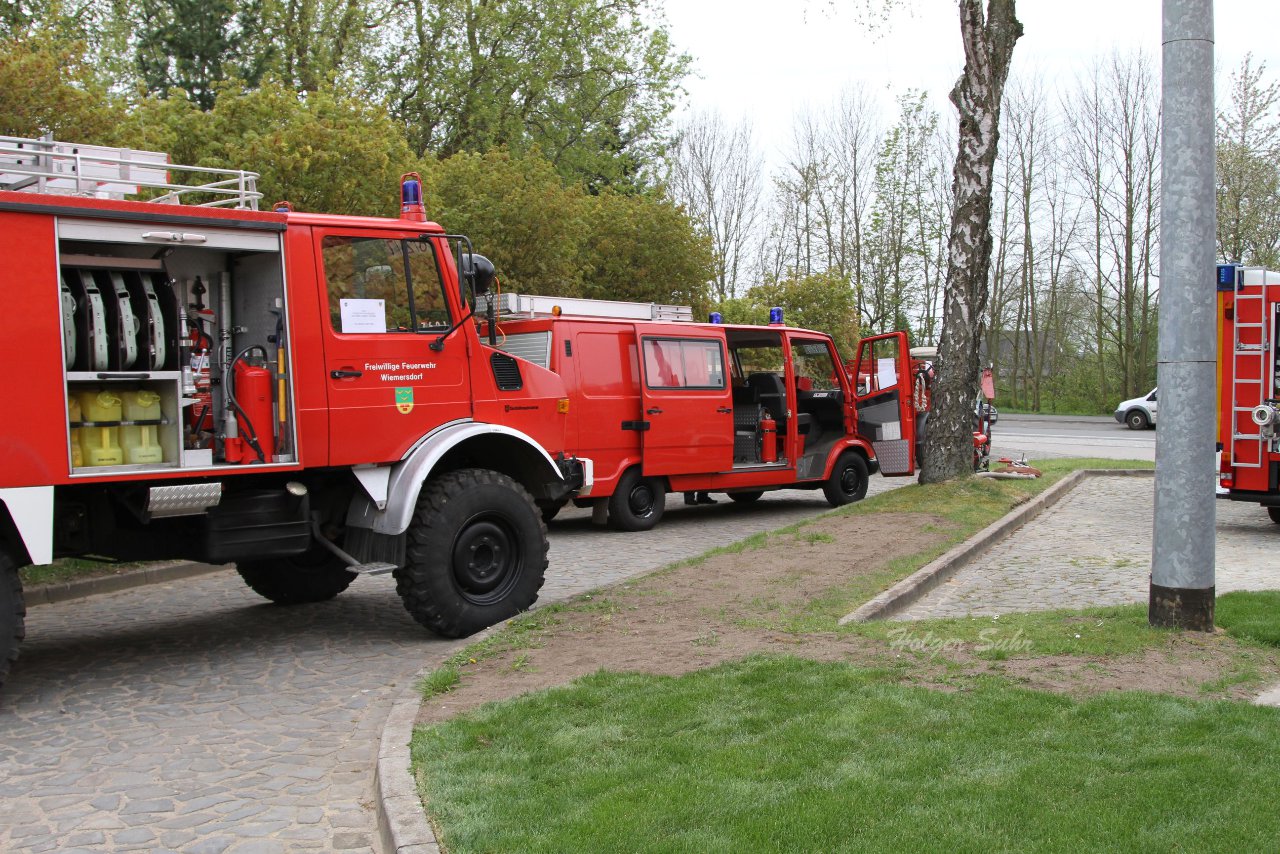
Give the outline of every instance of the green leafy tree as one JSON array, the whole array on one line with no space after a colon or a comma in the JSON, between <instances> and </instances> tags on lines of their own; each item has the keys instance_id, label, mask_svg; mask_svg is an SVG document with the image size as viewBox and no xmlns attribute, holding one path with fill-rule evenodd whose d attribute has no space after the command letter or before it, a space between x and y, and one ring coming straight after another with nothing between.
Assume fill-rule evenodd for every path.
<instances>
[{"instance_id":1,"label":"green leafy tree","mask_svg":"<svg viewBox=\"0 0 1280 854\"><path fill-rule=\"evenodd\" d=\"M39 19L47 4L38 0L12 0L0 6L0 37L7 39L15 39L29 34L31 28Z\"/></svg>"},{"instance_id":2,"label":"green leafy tree","mask_svg":"<svg viewBox=\"0 0 1280 854\"><path fill-rule=\"evenodd\" d=\"M787 325L826 332L834 338L844 357L851 357L860 335L856 300L849 276L831 271L775 280L756 285L748 289L744 297L725 301L719 308L729 323L767 323L770 307L782 307Z\"/></svg>"},{"instance_id":3,"label":"green leafy tree","mask_svg":"<svg viewBox=\"0 0 1280 854\"><path fill-rule=\"evenodd\" d=\"M414 163L398 124L382 108L325 87L306 96L274 83L251 89L235 83L219 88L214 108L205 114L185 99L152 100L142 103L130 118L131 135L145 142L141 147L168 151L175 163L250 170L261 173L260 188L268 205L280 199L291 201L296 209L316 212L390 216L398 213L398 177Z\"/></svg>"},{"instance_id":4,"label":"green leafy tree","mask_svg":"<svg viewBox=\"0 0 1280 854\"><path fill-rule=\"evenodd\" d=\"M370 60L378 42L386 35L383 25L399 3L388 0L261 0L263 25L270 51L267 59L268 75L282 83L302 91L316 91L327 83L354 80Z\"/></svg>"},{"instance_id":5,"label":"green leafy tree","mask_svg":"<svg viewBox=\"0 0 1280 854\"><path fill-rule=\"evenodd\" d=\"M1219 254L1225 258L1274 269L1280 262L1280 127L1276 117L1280 99L1280 85L1265 80L1266 65L1246 54L1237 71L1231 75L1227 108L1219 113L1217 147L1218 205L1217 231Z\"/></svg>"},{"instance_id":6,"label":"green leafy tree","mask_svg":"<svg viewBox=\"0 0 1280 854\"><path fill-rule=\"evenodd\" d=\"M580 249L583 238L581 189L566 185L552 165L535 151L521 154L498 148L483 154L461 153L440 161L428 161L422 170L426 181L426 204L429 217L445 225L450 231L468 234L478 251L494 261L504 290L550 295L579 296L584 269Z\"/></svg>"},{"instance_id":7,"label":"green leafy tree","mask_svg":"<svg viewBox=\"0 0 1280 854\"><path fill-rule=\"evenodd\" d=\"M132 11L136 24L135 55L142 81L148 92L164 97L171 89L181 89L203 110L213 109L218 83L232 76L256 84L270 62L271 46L257 39L263 30L262 9L257 0L145 0Z\"/></svg>"},{"instance_id":8,"label":"green leafy tree","mask_svg":"<svg viewBox=\"0 0 1280 854\"><path fill-rule=\"evenodd\" d=\"M52 132L55 138L99 144L123 144L119 132L119 123L124 118L125 103L111 93L107 83L85 59L83 42L63 41L52 32L27 30L18 38L0 41L0 135L33 137Z\"/></svg>"},{"instance_id":9,"label":"green leafy tree","mask_svg":"<svg viewBox=\"0 0 1280 854\"><path fill-rule=\"evenodd\" d=\"M596 196L584 196L584 240L583 267L586 272L582 294L592 298L629 300L693 306L698 315L703 315L709 304L709 283L715 271L715 256L709 239L682 210L664 196L652 193L629 195L606 191Z\"/></svg>"},{"instance_id":10,"label":"green leafy tree","mask_svg":"<svg viewBox=\"0 0 1280 854\"><path fill-rule=\"evenodd\" d=\"M874 195L866 241L869 264L858 295L860 318L867 327L878 332L911 328L910 316L923 316L927 312L919 297L929 291L928 282L937 278L937 271L931 267L931 235L925 225L931 221L926 190L933 180L930 145L936 133L938 117L928 106L924 92L910 91L899 97L900 119L883 137L875 168Z\"/></svg>"},{"instance_id":11,"label":"green leafy tree","mask_svg":"<svg viewBox=\"0 0 1280 854\"><path fill-rule=\"evenodd\" d=\"M665 28L645 0L549 0L535 5L517 0L407 0L395 9L382 31L382 46L364 85L383 94L408 129L413 148L445 158L457 153L483 151L504 145L516 153L536 146L563 176L584 181L593 190L606 186L637 187L644 167L660 153L665 141L666 125L690 59L674 51Z\"/></svg>"}]
</instances>

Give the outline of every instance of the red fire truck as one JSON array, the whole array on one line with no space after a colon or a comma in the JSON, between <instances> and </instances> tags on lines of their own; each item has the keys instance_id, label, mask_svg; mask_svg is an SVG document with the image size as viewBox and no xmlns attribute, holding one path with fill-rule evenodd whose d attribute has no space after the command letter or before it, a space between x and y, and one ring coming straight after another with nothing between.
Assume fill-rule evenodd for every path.
<instances>
[{"instance_id":1,"label":"red fire truck","mask_svg":"<svg viewBox=\"0 0 1280 854\"><path fill-rule=\"evenodd\" d=\"M251 589L281 605L330 599L361 574L393 573L404 605L418 622L444 636L464 636L528 607L536 598L547 562L546 532L535 502L555 504L576 490L591 490L591 464L566 451L566 387L559 374L489 346L478 337L471 309L493 283L493 268L466 240L427 220L417 176L405 177L399 220L259 210L254 173L171 165L164 154L0 137L0 289L8 306L0 315L0 348L9 367L0 379L4 416L0 445L0 682L14 659L25 627L18 567L76 555L115 560L187 559L234 564Z\"/></svg>"},{"instance_id":2,"label":"red fire truck","mask_svg":"<svg viewBox=\"0 0 1280 854\"><path fill-rule=\"evenodd\" d=\"M1219 330L1218 424L1220 449L1219 494L1233 500L1256 502L1266 508L1272 520L1280 524L1280 350L1276 339L1280 336L1280 273L1223 263L1217 267L1218 322Z\"/></svg>"},{"instance_id":3,"label":"red fire truck","mask_svg":"<svg viewBox=\"0 0 1280 854\"><path fill-rule=\"evenodd\" d=\"M668 491L726 493L735 502L751 502L773 489L820 488L834 507L863 498L869 474L910 475L914 469L914 415L910 394L911 373L905 333L894 333L863 341L857 360L866 365L867 384L860 390L853 387L832 339L827 334L784 326L779 311L767 327L693 322L688 307L505 294L497 295L492 321L483 330L501 350L560 375L567 390L566 446L594 466L590 479L572 496L576 504L592 507L595 519L627 532L651 529L662 516ZM551 519L565 502L543 501L544 518Z\"/></svg>"}]
</instances>

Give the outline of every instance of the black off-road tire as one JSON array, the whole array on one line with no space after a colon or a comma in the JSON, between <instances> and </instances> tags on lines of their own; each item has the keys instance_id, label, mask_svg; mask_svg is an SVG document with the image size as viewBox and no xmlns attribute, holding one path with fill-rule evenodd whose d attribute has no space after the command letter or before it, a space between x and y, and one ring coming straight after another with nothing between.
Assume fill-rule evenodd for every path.
<instances>
[{"instance_id":1,"label":"black off-road tire","mask_svg":"<svg viewBox=\"0 0 1280 854\"><path fill-rule=\"evenodd\" d=\"M407 535L406 565L394 572L397 592L409 614L419 623L442 637L458 638L467 636L528 609L536 601L548 563L548 544L545 525L533 499L519 484L506 475L484 469L464 469L444 474L423 486Z\"/></svg>"},{"instance_id":2,"label":"black off-road tire","mask_svg":"<svg viewBox=\"0 0 1280 854\"><path fill-rule=\"evenodd\" d=\"M764 494L764 490L756 490L758 491L736 492L728 493L728 497L734 502L740 504L753 504L759 500Z\"/></svg>"},{"instance_id":3,"label":"black off-road tire","mask_svg":"<svg viewBox=\"0 0 1280 854\"><path fill-rule=\"evenodd\" d=\"M629 469L622 475L613 494L609 499L608 512L609 523L615 530L634 532L650 530L659 522L665 510L666 490L663 479L642 476L640 467L636 466Z\"/></svg>"},{"instance_id":4,"label":"black off-road tire","mask_svg":"<svg viewBox=\"0 0 1280 854\"><path fill-rule=\"evenodd\" d=\"M1280 507L1267 507L1266 509L1270 519L1275 523L1280 524Z\"/></svg>"},{"instance_id":5,"label":"black off-road tire","mask_svg":"<svg viewBox=\"0 0 1280 854\"><path fill-rule=\"evenodd\" d=\"M277 605L287 606L320 602L332 599L347 589L357 575L349 570L344 562L330 552L317 545L300 555L257 561L242 561L237 563L237 571L250 589Z\"/></svg>"},{"instance_id":6,"label":"black off-road tire","mask_svg":"<svg viewBox=\"0 0 1280 854\"><path fill-rule=\"evenodd\" d=\"M550 523L566 505L568 501L552 502L548 502L538 501L537 505L544 523Z\"/></svg>"},{"instance_id":7,"label":"black off-road tire","mask_svg":"<svg viewBox=\"0 0 1280 854\"><path fill-rule=\"evenodd\" d=\"M843 453L838 459L829 478L823 485L823 492L829 503L835 508L858 501L865 497L869 482L868 464L858 452L850 450Z\"/></svg>"},{"instance_id":8,"label":"black off-road tire","mask_svg":"<svg viewBox=\"0 0 1280 854\"><path fill-rule=\"evenodd\" d=\"M1145 413L1139 409L1134 409L1126 413L1125 420L1127 426L1132 430L1146 430L1149 426L1149 420Z\"/></svg>"},{"instance_id":9,"label":"black off-road tire","mask_svg":"<svg viewBox=\"0 0 1280 854\"><path fill-rule=\"evenodd\" d=\"M0 689L2 689L12 664L17 660L21 643L25 636L25 619L26 611L17 562L13 558L7 545L0 541Z\"/></svg>"}]
</instances>

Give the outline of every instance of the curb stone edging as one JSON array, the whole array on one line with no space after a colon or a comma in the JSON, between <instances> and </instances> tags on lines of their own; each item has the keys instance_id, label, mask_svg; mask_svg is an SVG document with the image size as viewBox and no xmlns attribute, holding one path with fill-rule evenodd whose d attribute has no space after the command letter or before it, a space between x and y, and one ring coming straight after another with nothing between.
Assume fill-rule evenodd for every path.
<instances>
[{"instance_id":1,"label":"curb stone edging","mask_svg":"<svg viewBox=\"0 0 1280 854\"><path fill-rule=\"evenodd\" d=\"M152 584L177 581L231 569L228 565L214 565L186 562L177 562L158 566L146 567L124 573L71 580L24 588L23 597L28 607L55 603L102 594L122 591Z\"/></svg>"},{"instance_id":2,"label":"curb stone edging","mask_svg":"<svg viewBox=\"0 0 1280 854\"><path fill-rule=\"evenodd\" d=\"M417 685L455 651L484 640L499 632L514 620L551 605L570 601L581 594L565 594L537 601L532 608L450 645L444 655L434 662L426 664L410 679L407 687L395 701L382 730L374 772L374 799L378 837L383 854L440 854L440 847L411 773L411 743L414 723L423 701Z\"/></svg>"},{"instance_id":3,"label":"curb stone edging","mask_svg":"<svg viewBox=\"0 0 1280 854\"><path fill-rule=\"evenodd\" d=\"M441 850L412 776L410 745L415 721L423 700L418 688L419 683L456 650L483 640L505 627L510 620L506 620L447 647L439 660L426 664L409 679L407 686L394 702L381 731L374 773L374 799L377 831L382 854L440 854Z\"/></svg>"},{"instance_id":4,"label":"curb stone edging","mask_svg":"<svg viewBox=\"0 0 1280 854\"><path fill-rule=\"evenodd\" d=\"M408 687L394 703L381 732L374 777L374 796L378 836L383 854L439 854L440 849L419 797L410 770L410 744L415 719L422 701L416 685L437 666L430 664L425 666L412 677Z\"/></svg>"},{"instance_id":5,"label":"curb stone edging","mask_svg":"<svg viewBox=\"0 0 1280 854\"><path fill-rule=\"evenodd\" d=\"M877 595L838 621L840 625L886 618L914 603L1000 541L1053 505L1087 477L1113 476L1120 477L1154 477L1154 469L1081 469L1072 473L1031 500L1013 509L1003 517L888 589Z\"/></svg>"}]
</instances>

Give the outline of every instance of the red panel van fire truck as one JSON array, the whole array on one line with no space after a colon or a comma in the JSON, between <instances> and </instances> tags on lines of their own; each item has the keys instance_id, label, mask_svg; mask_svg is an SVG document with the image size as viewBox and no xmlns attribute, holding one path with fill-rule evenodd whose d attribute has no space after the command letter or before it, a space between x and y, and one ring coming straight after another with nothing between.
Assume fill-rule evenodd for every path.
<instances>
[{"instance_id":1,"label":"red panel van fire truck","mask_svg":"<svg viewBox=\"0 0 1280 854\"><path fill-rule=\"evenodd\" d=\"M282 605L337 596L361 573L393 572L402 602L417 621L443 636L464 636L526 608L536 599L547 562L546 532L535 501L554 505L575 490L590 490L590 464L566 452L566 386L559 374L489 346L478 337L471 309L493 281L493 266L425 216L419 180L407 176L399 220L258 210L254 173L170 165L164 154L0 137L0 294L0 351L9 367L0 378L5 423L0 429L0 682L16 657L25 626L18 567L73 554L120 560L184 559L235 564L247 585Z\"/></svg>"},{"instance_id":2,"label":"red panel van fire truck","mask_svg":"<svg viewBox=\"0 0 1280 854\"><path fill-rule=\"evenodd\" d=\"M765 491L783 488L820 488L834 507L863 498L869 474L910 475L915 466L914 412L910 395L910 359L903 332L864 341L857 359L866 365L867 383L855 390L832 339L824 333L783 326L780 310L768 327L693 322L687 307L507 294L498 295L492 321L482 330L504 351L560 375L568 393L565 447L593 464L592 477L572 496L576 504L593 507L594 517L624 531L648 530L662 517L667 491L723 492L736 502L755 502ZM565 501L543 501L544 518L551 519Z\"/></svg>"},{"instance_id":3,"label":"red panel van fire truck","mask_svg":"<svg viewBox=\"0 0 1280 854\"><path fill-rule=\"evenodd\" d=\"M1218 424L1221 455L1219 475L1220 495L1235 500L1255 502L1265 507L1272 520L1280 524L1280 344L1280 273L1225 263L1217 267L1217 284L1219 329Z\"/></svg>"}]
</instances>

